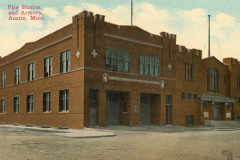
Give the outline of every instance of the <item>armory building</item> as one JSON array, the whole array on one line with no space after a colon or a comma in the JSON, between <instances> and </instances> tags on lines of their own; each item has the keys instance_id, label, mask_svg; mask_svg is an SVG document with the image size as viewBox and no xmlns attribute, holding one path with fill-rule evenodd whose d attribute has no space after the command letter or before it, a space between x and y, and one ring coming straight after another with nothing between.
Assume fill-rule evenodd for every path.
<instances>
[{"instance_id":1,"label":"armory building","mask_svg":"<svg viewBox=\"0 0 240 160\"><path fill-rule=\"evenodd\" d=\"M105 16L86 11L83 12L72 17L72 23L37 41L28 43L18 50L0 59L1 87L0 91L1 107L0 122L8 124L14 123L39 125L64 126L72 128L81 128L91 126L118 125L144 125L151 124L174 125L204 125L206 120L219 121L236 121L240 113L240 64L236 58L224 58L223 63L214 57L202 58L202 50L190 49L176 44L177 35L162 32L158 35L151 34L136 26L119 26L105 21Z\"/></svg>"}]
</instances>

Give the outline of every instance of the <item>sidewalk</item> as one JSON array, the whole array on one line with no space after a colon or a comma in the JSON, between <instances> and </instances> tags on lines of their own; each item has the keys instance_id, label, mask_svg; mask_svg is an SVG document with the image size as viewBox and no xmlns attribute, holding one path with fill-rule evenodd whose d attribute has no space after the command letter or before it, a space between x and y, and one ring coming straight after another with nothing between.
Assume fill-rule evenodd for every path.
<instances>
[{"instance_id":1,"label":"sidewalk","mask_svg":"<svg viewBox=\"0 0 240 160\"><path fill-rule=\"evenodd\" d=\"M37 126L30 127L22 126L21 125L17 126L6 124L4 125L0 125L0 128L5 128L20 129L33 131L38 132L42 132L47 134L59 136L73 138L95 138L112 137L117 136L117 134L110 132L105 132L99 131L93 128L75 129L67 129L49 128L44 128Z\"/></svg>"}]
</instances>

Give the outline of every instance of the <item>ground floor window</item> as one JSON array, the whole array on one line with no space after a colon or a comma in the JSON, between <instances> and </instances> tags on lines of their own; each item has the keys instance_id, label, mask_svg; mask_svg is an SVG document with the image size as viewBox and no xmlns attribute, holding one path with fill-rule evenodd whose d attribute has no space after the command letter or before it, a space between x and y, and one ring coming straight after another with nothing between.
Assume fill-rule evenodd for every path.
<instances>
[{"instance_id":1,"label":"ground floor window","mask_svg":"<svg viewBox=\"0 0 240 160\"><path fill-rule=\"evenodd\" d=\"M3 97L1 100L1 113L5 113L5 99Z\"/></svg>"},{"instance_id":2,"label":"ground floor window","mask_svg":"<svg viewBox=\"0 0 240 160\"><path fill-rule=\"evenodd\" d=\"M33 103L34 101L33 94L31 94L27 96L27 111L28 113L32 113L33 111Z\"/></svg>"},{"instance_id":3,"label":"ground floor window","mask_svg":"<svg viewBox=\"0 0 240 160\"><path fill-rule=\"evenodd\" d=\"M51 92L47 92L43 93L43 112L50 112L51 110Z\"/></svg>"},{"instance_id":4,"label":"ground floor window","mask_svg":"<svg viewBox=\"0 0 240 160\"><path fill-rule=\"evenodd\" d=\"M208 102L207 101L203 101L203 106L204 108L208 108Z\"/></svg>"},{"instance_id":5,"label":"ground floor window","mask_svg":"<svg viewBox=\"0 0 240 160\"><path fill-rule=\"evenodd\" d=\"M64 112L65 111L69 111L69 89L64 89L66 90L60 90L59 95L59 107L60 105L59 111Z\"/></svg>"},{"instance_id":6,"label":"ground floor window","mask_svg":"<svg viewBox=\"0 0 240 160\"><path fill-rule=\"evenodd\" d=\"M15 96L17 97L14 97L14 113L18 113L19 111L19 96Z\"/></svg>"}]
</instances>

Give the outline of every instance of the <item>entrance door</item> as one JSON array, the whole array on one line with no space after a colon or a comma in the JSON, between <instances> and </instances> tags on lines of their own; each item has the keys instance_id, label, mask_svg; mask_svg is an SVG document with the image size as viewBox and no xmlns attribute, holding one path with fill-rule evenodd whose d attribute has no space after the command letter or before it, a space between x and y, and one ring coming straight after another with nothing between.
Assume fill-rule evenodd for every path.
<instances>
[{"instance_id":1,"label":"entrance door","mask_svg":"<svg viewBox=\"0 0 240 160\"><path fill-rule=\"evenodd\" d=\"M119 125L120 109L120 92L110 91L108 91L107 94L107 124L112 125Z\"/></svg>"},{"instance_id":2,"label":"entrance door","mask_svg":"<svg viewBox=\"0 0 240 160\"><path fill-rule=\"evenodd\" d=\"M220 103L214 103L214 120L218 121L219 119L220 121L220 115L221 117L220 112Z\"/></svg>"},{"instance_id":3,"label":"entrance door","mask_svg":"<svg viewBox=\"0 0 240 160\"><path fill-rule=\"evenodd\" d=\"M171 95L167 95L166 98L166 125L171 125Z\"/></svg>"},{"instance_id":4,"label":"entrance door","mask_svg":"<svg viewBox=\"0 0 240 160\"><path fill-rule=\"evenodd\" d=\"M97 124L97 113L98 99L97 92L98 94L97 90L91 89L90 90L90 126L96 126Z\"/></svg>"},{"instance_id":5,"label":"entrance door","mask_svg":"<svg viewBox=\"0 0 240 160\"><path fill-rule=\"evenodd\" d=\"M141 94L141 123L144 125L150 125L151 123L151 109L150 98L150 94Z\"/></svg>"}]
</instances>

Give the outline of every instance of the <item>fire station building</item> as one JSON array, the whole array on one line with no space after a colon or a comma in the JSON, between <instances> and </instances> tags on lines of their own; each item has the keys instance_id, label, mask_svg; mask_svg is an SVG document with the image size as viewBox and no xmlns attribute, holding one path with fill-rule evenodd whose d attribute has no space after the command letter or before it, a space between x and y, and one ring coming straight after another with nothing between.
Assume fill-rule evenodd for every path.
<instances>
[{"instance_id":1,"label":"fire station building","mask_svg":"<svg viewBox=\"0 0 240 160\"><path fill-rule=\"evenodd\" d=\"M80 128L92 126L119 125L147 125L151 124L170 125L204 125L206 121L236 121L240 115L240 64L238 60L233 58L225 58L222 62L214 57L202 58L202 51L197 49L189 49L176 43L177 35L162 32L158 35L151 34L136 26L124 26L105 22L105 16L84 11L72 17L72 23L34 42L27 43L20 49L0 59L1 86L0 91L1 108L0 112L0 122L8 124L18 123L22 125L31 124L39 126L48 125L55 127L62 126L73 128Z\"/></svg>"}]
</instances>

